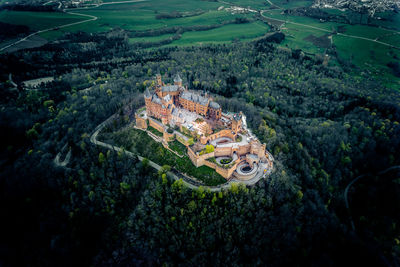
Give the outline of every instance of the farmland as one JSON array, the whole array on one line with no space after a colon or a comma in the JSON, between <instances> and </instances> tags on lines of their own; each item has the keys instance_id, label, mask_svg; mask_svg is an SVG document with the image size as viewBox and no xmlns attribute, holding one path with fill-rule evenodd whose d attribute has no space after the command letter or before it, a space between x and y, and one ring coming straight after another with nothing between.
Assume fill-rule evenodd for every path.
<instances>
[{"instance_id":1,"label":"farmland","mask_svg":"<svg viewBox=\"0 0 400 267\"><path fill-rule=\"evenodd\" d=\"M388 63L395 60L400 56L400 50L391 47L389 45L398 46L400 38L400 34L392 29L387 29L383 28L357 24L353 25L328 21L322 23L317 19L302 16L286 15L281 14L281 10L269 10L263 13L264 16L285 21L281 28L287 37L281 45L294 49L300 49L308 53L315 54L325 54L327 48L332 48L336 52L337 60L351 66L355 66L359 69L353 70L353 75L358 75L362 72L369 76L381 79L385 85L395 88L400 88L399 79L395 77L387 66ZM327 47L311 41L307 37L311 35L321 37L327 34L331 35L332 41L332 47ZM337 61L331 58L330 65L338 65ZM378 24L382 22L377 20L372 22ZM332 34L337 30L340 34ZM392 19L397 20L397 15ZM383 42L384 44L377 42Z\"/></svg>"},{"instance_id":2,"label":"farmland","mask_svg":"<svg viewBox=\"0 0 400 267\"><path fill-rule=\"evenodd\" d=\"M271 30L266 22L279 26L286 37L280 46L295 49L300 49L310 55L318 55L331 54L328 64L333 65L343 64L349 66L354 66L358 68L352 71L355 76L362 72L373 77L379 77L389 87L399 87L399 80L386 65L400 57L400 50L389 46L397 46L400 42L400 14L383 13L376 15L381 19L371 19L369 25L339 23L334 21L323 21L310 17L288 14L283 14L283 10L310 6L313 1L287 1L283 0L267 1L233 0L229 2L223 1L217 2L193 0L184 1L174 0L164 1L156 0L142 1L113 4L105 0L102 5L85 8L80 8L64 12L34 12L0 11L0 21L12 24L20 24L27 25L32 32L75 22L88 20L89 16L96 19L80 24L41 33L39 36L50 41L61 37L67 32L85 31L93 33L106 32L116 28L124 29L128 34L130 44L147 43L146 47L202 45L208 43L220 44L235 41L250 41L262 36ZM266 21L262 21L252 12L237 14L225 9L231 4L250 8L254 10L261 11ZM325 13L359 20L356 14L330 9L325 9ZM6 46L12 40L2 40L0 47ZM235 23L235 19L245 19L247 23Z\"/></svg>"},{"instance_id":3,"label":"farmland","mask_svg":"<svg viewBox=\"0 0 400 267\"><path fill-rule=\"evenodd\" d=\"M268 29L267 25L255 24L256 28L246 32L244 25L233 24L228 27L224 24L231 24L235 19L246 18L252 18L252 14L232 14L224 10L217 10L221 3L191 0L183 2L174 0L170 1L160 1L152 0L133 3L107 4L96 7L76 9L67 12L72 13L53 12L55 13L4 11L0 12L0 21L13 24L21 24L29 26L34 25L31 29L32 32L62 25L73 22L87 20L87 17L78 15L89 15L97 18L96 20L90 21L80 24L41 33L40 36L49 40L53 40L60 37L67 32L71 32L82 31L95 33L100 32L105 32L117 27L133 32L142 31L172 27L184 27L211 26L214 28L224 26L225 31L217 41L228 42L234 39L250 40L255 37L262 36ZM219 35L222 30L209 32L202 30L202 31L187 33L183 35L181 40L175 45L190 44L192 39L195 44L204 37ZM138 38L133 35L130 42L152 42L164 39L169 37L163 34L149 38ZM157 15L164 14L170 14L173 12L179 12L183 17L169 18L157 18ZM39 21L39 17L41 18L39 23L31 23L34 21ZM4 46L4 41L0 46Z\"/></svg>"}]
</instances>

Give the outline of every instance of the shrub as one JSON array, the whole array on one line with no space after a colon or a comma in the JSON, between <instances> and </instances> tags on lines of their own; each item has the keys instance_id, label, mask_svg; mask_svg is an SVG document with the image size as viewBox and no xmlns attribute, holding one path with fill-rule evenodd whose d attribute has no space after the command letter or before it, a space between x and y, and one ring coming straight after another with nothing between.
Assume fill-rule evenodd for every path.
<instances>
[{"instance_id":1,"label":"shrub","mask_svg":"<svg viewBox=\"0 0 400 267\"><path fill-rule=\"evenodd\" d=\"M228 163L232 162L232 158L228 158L230 159L223 159L220 161L222 165L223 164L230 164Z\"/></svg>"}]
</instances>

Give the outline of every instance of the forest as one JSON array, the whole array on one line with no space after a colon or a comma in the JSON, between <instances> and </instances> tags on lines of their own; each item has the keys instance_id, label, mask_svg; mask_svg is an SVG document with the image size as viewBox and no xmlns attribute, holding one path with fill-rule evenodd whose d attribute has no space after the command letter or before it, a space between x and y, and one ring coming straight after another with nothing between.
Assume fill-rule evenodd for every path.
<instances>
[{"instance_id":1,"label":"forest","mask_svg":"<svg viewBox=\"0 0 400 267\"><path fill-rule=\"evenodd\" d=\"M65 35L62 40L39 47L0 55L0 131L1 137L0 170L0 194L3 226L0 231L0 264L4 266L116 266L175 265L179 266L242 265L284 266L399 265L400 249L399 200L400 184L398 169L384 170L400 164L400 97L398 91L385 87L368 75L354 77L340 66L324 66L321 59L309 57L300 51L280 48L266 37L250 42L237 42L227 45L212 45L142 49L130 43L122 30L115 30L107 33L92 34L79 32ZM208 91L224 110L246 114L249 127L274 155L275 169L271 176L250 188L236 183L228 190L211 192L201 188L194 190L185 187L181 180L174 180L163 171L154 171L148 162L93 145L89 138L98 125L115 114L114 128L120 129L135 118L131 115L144 104L143 93L158 72L167 80L178 72L190 89ZM36 89L24 87L22 81L49 76L56 77L53 82L42 84ZM365 178L354 184L349 193L350 211L345 207L344 190L354 178L366 174ZM67 151L71 151L71 158L64 167L54 162L58 152L63 160Z\"/></svg>"}]
</instances>

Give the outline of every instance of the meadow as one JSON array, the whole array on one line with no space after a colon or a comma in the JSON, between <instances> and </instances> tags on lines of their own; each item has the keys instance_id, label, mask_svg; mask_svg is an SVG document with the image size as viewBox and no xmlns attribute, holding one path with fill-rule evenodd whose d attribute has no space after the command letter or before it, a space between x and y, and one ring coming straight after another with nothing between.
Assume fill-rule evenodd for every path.
<instances>
[{"instance_id":1,"label":"meadow","mask_svg":"<svg viewBox=\"0 0 400 267\"><path fill-rule=\"evenodd\" d=\"M177 45L177 46L198 45L209 43L224 43L239 40L245 41L250 40L263 35L268 31L269 27L261 22L255 22L250 24L238 24L240 25L232 24L226 25L219 28L214 29L206 31L198 32L187 32L183 33L182 38L171 43L172 46Z\"/></svg>"},{"instance_id":2,"label":"meadow","mask_svg":"<svg viewBox=\"0 0 400 267\"><path fill-rule=\"evenodd\" d=\"M53 40L60 37L67 32L71 32L82 31L95 33L100 32L105 32L117 27L134 32L180 26L180 27L201 26L214 25L223 26L224 30L217 30L192 32L183 34L181 42L177 42L176 45L188 44L192 42L196 43L204 37L209 41L213 36L217 36L216 42L222 42L229 41L236 39L250 40L255 37L262 36L268 29L267 25L261 26L255 23L255 28L246 31L244 26L239 24L233 24L228 27L224 24L230 23L237 18L251 18L253 14L232 14L224 10L217 10L222 5L217 2L213 2L194 0L183 1L173 0L167 1L152 0L148 1L103 5L98 7L84 8L80 8L68 11L78 15L59 12L50 13L40 12L26 12L4 11L0 12L0 21L15 24L20 24L29 26L33 32L73 22L87 20L89 17L79 16L77 13L85 15L96 16L97 20L87 22L39 34L40 36L48 40ZM134 37L129 40L132 42L153 42L165 39L173 35L166 35L164 34L160 36L150 37ZM177 18L165 18L159 19L155 16L159 14L169 14L177 11L186 16ZM196 12L196 15L186 15L191 12ZM2 41L0 47L6 45ZM249 28L254 24L248 24Z\"/></svg>"},{"instance_id":3,"label":"meadow","mask_svg":"<svg viewBox=\"0 0 400 267\"><path fill-rule=\"evenodd\" d=\"M387 43L388 45L399 46L400 42L400 32L395 31L396 28L395 23L400 18L396 14L390 19L393 25L390 29L383 28L384 24L389 25L388 21L375 19L370 21L374 26L355 24L353 25L328 21L322 22L317 19L308 17L281 14L281 10L273 9L264 12L263 15L269 17L285 21L281 29L285 33L286 39L280 45L294 49L300 49L307 53L323 55L327 51L326 47L311 41L307 36L322 37L327 34L332 35L332 48L336 50L337 60L332 56L329 64L333 65L337 65L339 61L351 66L356 66L352 74L358 76L363 72L382 81L387 86L393 88L400 88L400 79L394 76L392 70L386 65L390 62L396 61L400 56L400 50L380 43L374 42L374 40ZM331 14L336 13L343 13L339 11L323 10ZM332 34L339 29L341 30L342 34ZM361 39L367 38L372 40Z\"/></svg>"},{"instance_id":4,"label":"meadow","mask_svg":"<svg viewBox=\"0 0 400 267\"><path fill-rule=\"evenodd\" d=\"M47 40L53 40L60 37L67 32L83 31L96 33L105 32L118 27L130 32L130 43L156 43L170 38L176 34L169 32L161 32L157 35L143 37L134 35L138 32L177 27L208 26L213 25L213 29L184 31L178 40L163 45L168 46L177 46L200 45L208 43L229 43L233 41L250 41L262 36L271 30L266 23L255 20L254 13L240 14L234 14L221 8L230 6L226 1L217 2L194 0L170 0L166 1L156 0L113 4L105 4L97 7L83 8L69 11L85 15L96 16L96 20L39 34ZM263 12L263 16L285 21L281 29L287 38L279 45L293 49L302 49L306 54L321 55L326 53L328 48L334 48L337 57L331 57L329 64L336 65L340 62L359 67L353 75L365 70L373 76L382 79L388 86L399 87L399 80L386 65L400 57L400 50L374 42L375 40L399 47L400 41L400 14L394 14L389 12L377 14L377 18L369 20L372 26L356 24L347 24L328 21L322 22L318 19L302 16L288 15L281 13L285 9L290 9L298 7L310 6L313 1L261 0L233 0L228 3L244 7L249 7ZM88 20L88 17L65 13L0 11L0 21L15 24L29 25L31 32L78 21ZM357 14L330 9L323 9L329 14L354 16L357 20ZM184 17L170 18L156 18L162 14L172 14L177 11ZM245 18L250 19L250 23L240 24L231 23L238 18ZM5 46L11 40L2 40L0 47ZM361 39L356 37L367 38L372 40ZM341 34L335 35L336 30ZM277 22L277 26L283 23ZM111 2L107 0L103 3Z\"/></svg>"}]
</instances>

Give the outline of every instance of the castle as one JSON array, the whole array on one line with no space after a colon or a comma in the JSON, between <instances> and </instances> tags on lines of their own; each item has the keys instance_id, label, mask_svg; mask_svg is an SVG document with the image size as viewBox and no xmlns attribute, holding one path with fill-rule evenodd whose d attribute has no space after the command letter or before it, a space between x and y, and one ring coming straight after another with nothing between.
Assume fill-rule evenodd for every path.
<instances>
[{"instance_id":1,"label":"castle","mask_svg":"<svg viewBox=\"0 0 400 267\"><path fill-rule=\"evenodd\" d=\"M161 75L157 74L156 77L156 82L155 91L152 95L147 87L144 95L147 114L161 120L164 125L169 124L173 115L176 116L178 115L176 107L181 107L187 110L214 120L219 120L222 114L220 105L218 103L211 101L206 97L190 92L182 86L182 80L178 73L174 78L174 85L166 85L162 82Z\"/></svg>"},{"instance_id":2,"label":"castle","mask_svg":"<svg viewBox=\"0 0 400 267\"><path fill-rule=\"evenodd\" d=\"M213 169L226 179L249 180L272 168L272 157L266 150L266 145L261 143L246 127L245 118L242 113L229 114L223 113L219 104L215 102L205 94L201 95L190 91L182 85L182 80L178 74L173 79L174 85L164 84L159 73L151 92L148 87L144 93L145 107L135 114L137 128L146 130L150 127L162 133L162 145L169 149L169 142L176 140L183 144L187 147L187 154L194 165L198 167L205 165ZM212 151L206 150L207 146L212 147ZM151 132L147 131L149 135L156 139Z\"/></svg>"}]
</instances>

